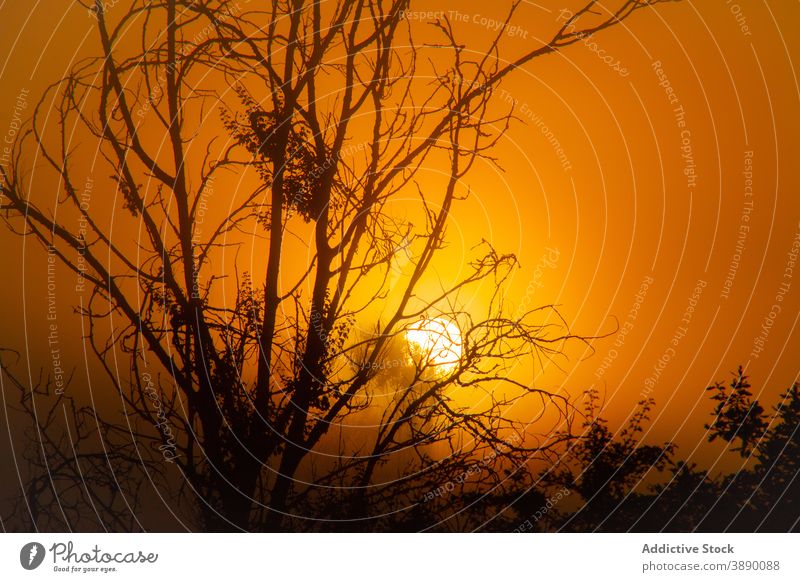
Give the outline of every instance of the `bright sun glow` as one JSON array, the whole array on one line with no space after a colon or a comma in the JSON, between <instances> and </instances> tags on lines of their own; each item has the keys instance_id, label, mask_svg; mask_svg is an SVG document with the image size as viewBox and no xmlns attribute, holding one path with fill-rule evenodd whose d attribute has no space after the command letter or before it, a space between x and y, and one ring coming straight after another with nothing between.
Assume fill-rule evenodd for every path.
<instances>
[{"instance_id":1,"label":"bright sun glow","mask_svg":"<svg viewBox=\"0 0 800 582\"><path fill-rule=\"evenodd\" d=\"M462 354L462 340L460 330L454 322L441 318L422 319L408 328L406 332L406 338L414 356L420 357L430 365L435 366L442 372L450 372L457 366Z\"/></svg>"}]
</instances>

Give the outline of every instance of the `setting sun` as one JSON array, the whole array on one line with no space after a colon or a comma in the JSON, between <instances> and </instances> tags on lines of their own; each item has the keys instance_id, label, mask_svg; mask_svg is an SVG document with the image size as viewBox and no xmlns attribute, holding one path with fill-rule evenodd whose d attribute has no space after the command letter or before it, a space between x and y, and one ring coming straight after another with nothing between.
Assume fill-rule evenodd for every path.
<instances>
[{"instance_id":1,"label":"setting sun","mask_svg":"<svg viewBox=\"0 0 800 582\"><path fill-rule=\"evenodd\" d=\"M462 355L462 340L460 330L454 322L441 318L422 319L410 327L406 332L406 337L413 355L425 358L427 364L438 367L442 372L450 372L455 368Z\"/></svg>"}]
</instances>

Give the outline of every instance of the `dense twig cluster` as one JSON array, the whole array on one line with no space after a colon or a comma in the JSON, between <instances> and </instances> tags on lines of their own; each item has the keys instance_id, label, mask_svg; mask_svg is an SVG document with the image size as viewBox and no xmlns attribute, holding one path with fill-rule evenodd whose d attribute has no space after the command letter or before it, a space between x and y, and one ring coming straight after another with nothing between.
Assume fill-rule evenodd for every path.
<instances>
[{"instance_id":1,"label":"dense twig cluster","mask_svg":"<svg viewBox=\"0 0 800 582\"><path fill-rule=\"evenodd\" d=\"M463 499L520 486L530 475L520 468L571 438L568 399L513 379L512 369L519 358L552 359L573 336L552 305L509 316L502 289L516 261L482 242L460 278L429 297L419 291L445 243L449 212L465 194L464 179L479 159L496 164L490 153L513 118L513 111L498 113L492 98L501 80L523 64L606 28L657 0L620 2L619 11L602 14L596 1L589 2L548 42L521 55L501 56L504 26L479 53L466 51L446 17L432 24L440 40L434 45L416 46L411 24L400 16L408 0L341 0L330 3L278 0L250 5L228 0L134 2L130 7L93 5L101 54L81 62L39 100L28 131L15 145L14 167L2 177L7 225L51 248L63 265L85 278L92 292L80 309L88 330L86 342L106 371L107 387L119 395L120 411L83 409L59 399L69 426L81 426L93 414L98 457L84 456L81 430L66 442L47 441L35 462L49 477L34 478L31 493L39 502L46 487L61 505L64 478L96 515L50 510L51 528L131 527L138 488L97 504L101 490L121 486L107 480L113 463L124 463L127 482L169 490L169 497L194 509L187 527L214 529L300 529L323 520L367 520L400 527L390 512L414 505L440 484L459 481ZM390 379L380 363L402 348L403 330L424 316L454 320L463 334L463 357L444 375L402 355ZM560 418L558 435L510 420L505 413L516 400L531 396ZM390 211L391 200L417 193L422 224L400 219ZM56 203L46 197L47 172L40 167L30 182L27 164L34 148L59 184ZM486 282L496 289L481 312L465 308L462 297ZM79 174L98 175L90 209L81 197ZM248 244L262 263L240 270L238 252ZM465 406L451 395L455 389L480 393L479 406ZM439 184L419 185L425 167L438 168ZM295 240L310 241L303 265L289 245ZM403 249L408 265L399 276L393 267L398 249ZM468 469L489 455L492 466L461 478ZM134 246L118 234L139 233ZM179 470L155 484L152 475ZM35 439L49 439L46 422ZM31 520L44 524L43 507ZM23 403L34 418L33 398ZM435 63L421 58L435 49ZM508 12L507 27L519 3Z\"/></svg>"}]
</instances>

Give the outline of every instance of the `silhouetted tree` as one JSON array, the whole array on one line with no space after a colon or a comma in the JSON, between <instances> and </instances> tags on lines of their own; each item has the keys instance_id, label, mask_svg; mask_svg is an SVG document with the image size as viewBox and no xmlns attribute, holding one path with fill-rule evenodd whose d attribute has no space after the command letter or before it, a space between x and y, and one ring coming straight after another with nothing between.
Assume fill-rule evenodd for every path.
<instances>
[{"instance_id":1,"label":"silhouetted tree","mask_svg":"<svg viewBox=\"0 0 800 582\"><path fill-rule=\"evenodd\" d=\"M426 494L454 481L465 493L520 485L502 472L549 454L571 437L569 428L540 438L504 414L518 398L539 397L552 413L565 414L567 399L513 380L507 370L522 357L552 358L572 336L552 305L513 315L504 298L504 285L517 259L479 243L461 278L432 293L420 290L446 240L447 217L466 191L464 178L479 159L494 163L490 153L514 115L491 106L498 84L521 65L598 33L659 0L621 0L611 13L592 0L569 16L547 42L516 55L506 54L501 42L520 2L512 2L505 25L476 52L467 52L446 17L431 24L438 43L419 48L411 22L403 18L408 0L343 0L327 3L286 0L248 4L227 0L135 0L129 8L91 3L100 50L81 62L40 98L27 132L15 143L13 167L2 177L7 225L49 249L61 265L84 278L91 294L78 308L87 330L87 344L107 373L108 388L119 396L118 411L90 410L41 396L23 401L31 417L65 420L61 430L93 429L99 452L126 451L125 459L80 466L82 451L55 451L64 444L52 439L30 457L35 469L86 482L86 487L71 486L75 511L59 511L63 479L42 480L26 503L34 526L50 529L129 528L110 516L137 513L129 501L146 487L192 509L193 515L175 510L184 527L221 530L401 527L390 509L419 506ZM449 320L459 327L462 356L447 369L399 344L406 330L422 318ZM451 511L451 497L439 496L410 513L413 527L434 524ZM422 224L394 217L387 205L398 196L417 195ZM495 290L480 312L464 308L463 295L485 282ZM126 489L98 506L101 490L122 486L106 474L126 473ZM456 389L483 395L482 404L468 408L452 395ZM441 179L419 186L419 172L425 163L441 169ZM387 391L380 382L390 356L401 362ZM81 173L94 176L90 205L83 199ZM584 479L586 488L600 487L606 468ZM252 249L249 269L239 265L238 249ZM394 267L400 249L409 262L399 278ZM310 243L303 258L291 245L296 239ZM471 474L468 469L488 457L492 464ZM44 166L29 175L35 151ZM423 60L422 50L435 50L436 61ZM152 471L170 473L164 480L151 480ZM51 197L52 178L59 185L56 203ZM121 238L137 232L135 245ZM39 425L40 435L56 428Z\"/></svg>"},{"instance_id":2,"label":"silhouetted tree","mask_svg":"<svg viewBox=\"0 0 800 582\"><path fill-rule=\"evenodd\" d=\"M732 444L731 450L746 460L741 469L732 473L714 475L696 465L676 458L676 448L672 444L650 445L642 443L640 437L652 401L644 401L626 426L615 435L599 415L594 394L590 395L584 430L569 447L570 454L544 474L543 482L561 484L572 488L581 497L576 507L556 510L551 528L572 531L703 531L710 532L733 531L796 531L800 522L798 471L798 449L800 421L800 386L796 383L783 393L770 415L753 396L747 375L739 366L729 386L718 382L708 388L714 407L712 423L706 425L710 442L720 439Z\"/></svg>"},{"instance_id":3,"label":"silhouetted tree","mask_svg":"<svg viewBox=\"0 0 800 582\"><path fill-rule=\"evenodd\" d=\"M725 529L736 531L787 531L796 530L800 521L798 454L800 439L800 386L796 383L782 393L770 415L753 396L748 378L740 365L730 384L730 392L720 383L708 388L715 394L711 398L718 403L713 413L714 419L710 425L706 425L709 430L709 441L719 438L733 445L732 450L739 453L746 461L748 469L724 477L721 484L721 494L708 512L714 528L723 525Z\"/></svg>"},{"instance_id":4,"label":"silhouetted tree","mask_svg":"<svg viewBox=\"0 0 800 582\"><path fill-rule=\"evenodd\" d=\"M709 441L714 441L717 437L729 442L740 441L739 445L734 449L744 456L749 454L762 436L766 427L763 417L764 410L753 397L747 377L740 366L730 384L730 392L726 389L725 385L718 382L706 389L712 392L711 399L717 403L713 413L714 419L712 423L706 424L705 428L709 431Z\"/></svg>"},{"instance_id":5,"label":"silhouetted tree","mask_svg":"<svg viewBox=\"0 0 800 582\"><path fill-rule=\"evenodd\" d=\"M623 527L632 506L640 503L639 494L636 489L648 473L662 471L670 465L675 447L671 442L660 445L646 445L640 442L640 436L648 419L648 414L654 403L652 399L642 400L626 425L617 434L608 427L607 421L600 416L599 396L594 390L587 393L583 432L568 448L567 453L554 468L547 470L545 481L566 487L579 494L583 504L574 512L568 515L561 527L577 531L617 531Z\"/></svg>"}]
</instances>

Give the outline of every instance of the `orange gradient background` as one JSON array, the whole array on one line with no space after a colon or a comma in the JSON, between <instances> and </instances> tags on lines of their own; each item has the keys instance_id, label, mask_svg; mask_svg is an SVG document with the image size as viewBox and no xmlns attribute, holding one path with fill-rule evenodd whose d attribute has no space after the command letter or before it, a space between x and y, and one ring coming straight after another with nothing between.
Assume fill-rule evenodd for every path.
<instances>
[{"instance_id":1,"label":"orange gradient background","mask_svg":"<svg viewBox=\"0 0 800 582\"><path fill-rule=\"evenodd\" d=\"M739 0L735 3L682 1L639 11L621 25L600 33L592 40L626 70L623 76L582 42L530 62L505 81L495 96L498 112L514 106L519 120L504 134L494 153L503 169L480 163L462 187L470 196L453 209L446 247L427 284L432 293L438 278L448 281L462 271L473 246L485 238L499 251L516 253L520 262L505 297L511 306L556 304L574 332L591 337L617 333L591 342L592 350L573 343L564 358L542 369L521 363L516 375L541 387L576 395L592 387L601 391L612 428L622 425L644 395L657 400L646 440L677 442L680 456L715 470L741 463L721 442L706 443L703 427L712 409L704 388L743 364L763 405L773 405L778 394L798 379L800 271L788 271L793 243L800 234L800 204L797 161L800 154L800 105L795 63L800 56L800 41L794 31L800 20L800 3ZM0 3L0 79L0 133L9 128L18 92L28 90L31 103L78 59L97 51L96 33L84 7L66 0ZM1 346L21 352L20 365L32 373L48 364L45 283L47 258L43 250L0 228L4 268ZM491 40L490 21L505 18L506 2L429 2L415 10L452 12L456 33L478 52ZM513 21L520 29L504 40L509 58L539 45L558 29L558 3L522 3ZM75 371L75 386L87 386L95 365L83 357L80 320L71 314L71 282L59 298L59 317L66 369ZM781 306L759 355L753 354L754 343L775 303ZM265 249L252 247L244 260L259 282ZM742 231L746 233L736 276L726 283ZM437 166L429 164L418 178L436 183ZM536 416L537 410L520 408L510 413L521 419ZM429 33L424 18L411 22L422 38ZM469 299L478 306L490 290L482 289ZM692 177L687 171L686 145L691 147ZM132 239L138 234L116 231L115 236ZM790 284L781 301L777 300L783 282ZM689 302L699 284L703 292Z\"/></svg>"}]
</instances>

